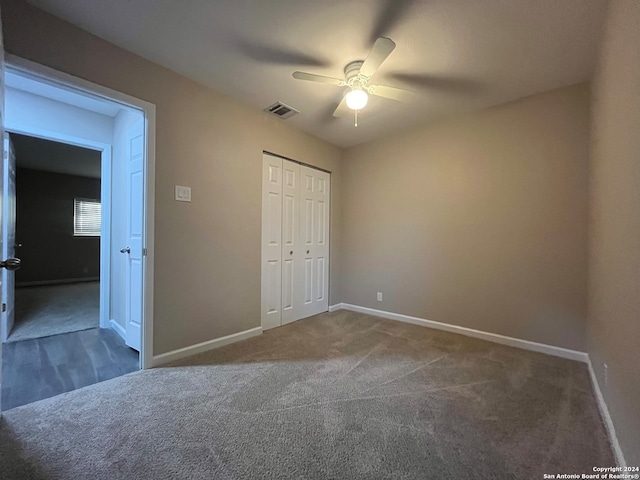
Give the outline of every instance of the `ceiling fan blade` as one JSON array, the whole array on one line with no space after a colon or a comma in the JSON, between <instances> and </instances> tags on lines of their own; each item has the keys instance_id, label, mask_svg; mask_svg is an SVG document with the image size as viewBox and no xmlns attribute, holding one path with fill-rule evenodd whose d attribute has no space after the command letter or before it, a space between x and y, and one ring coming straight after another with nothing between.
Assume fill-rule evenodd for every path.
<instances>
[{"instance_id":1,"label":"ceiling fan blade","mask_svg":"<svg viewBox=\"0 0 640 480\"><path fill-rule=\"evenodd\" d=\"M299 68L304 66L309 67L326 67L330 63L325 59L319 58L308 54L291 49L280 47L273 47L245 42L239 42L237 46L240 51L246 56L255 61L268 64L285 65L291 65Z\"/></svg>"},{"instance_id":2,"label":"ceiling fan blade","mask_svg":"<svg viewBox=\"0 0 640 480\"><path fill-rule=\"evenodd\" d=\"M479 82L469 78L454 76L446 76L434 74L393 73L387 75L388 77L417 89L425 89L436 90L442 93L446 93L459 95L464 94L474 94L483 90L483 85Z\"/></svg>"},{"instance_id":3,"label":"ceiling fan blade","mask_svg":"<svg viewBox=\"0 0 640 480\"><path fill-rule=\"evenodd\" d=\"M360 74L370 77L374 74L381 65L395 48L396 44L391 39L384 37L380 37L375 42L371 51L365 60L360 70Z\"/></svg>"},{"instance_id":4,"label":"ceiling fan blade","mask_svg":"<svg viewBox=\"0 0 640 480\"><path fill-rule=\"evenodd\" d=\"M370 42L375 42L376 39L390 34L397 25L410 14L414 4L423 0L385 0L381 2L383 4L374 23L374 27L370 34Z\"/></svg>"},{"instance_id":5,"label":"ceiling fan blade","mask_svg":"<svg viewBox=\"0 0 640 480\"><path fill-rule=\"evenodd\" d=\"M346 104L346 97L343 97L343 98L340 103L336 109L333 113L333 117L340 117L344 115L349 112L349 109Z\"/></svg>"},{"instance_id":6,"label":"ceiling fan blade","mask_svg":"<svg viewBox=\"0 0 640 480\"><path fill-rule=\"evenodd\" d=\"M369 92L370 94L394 100L402 102L406 102L410 100L414 96L415 92L408 90L395 87L380 85L369 85Z\"/></svg>"},{"instance_id":7,"label":"ceiling fan blade","mask_svg":"<svg viewBox=\"0 0 640 480\"><path fill-rule=\"evenodd\" d=\"M345 83L344 81L336 78L319 75L297 71L292 74L295 79L302 80L312 81L322 83L339 86Z\"/></svg>"}]
</instances>

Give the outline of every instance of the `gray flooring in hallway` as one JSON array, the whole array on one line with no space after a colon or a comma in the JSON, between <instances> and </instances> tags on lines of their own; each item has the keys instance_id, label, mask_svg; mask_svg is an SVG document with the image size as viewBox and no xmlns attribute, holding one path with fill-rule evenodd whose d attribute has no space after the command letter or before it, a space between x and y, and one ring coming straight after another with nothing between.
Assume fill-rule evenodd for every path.
<instances>
[{"instance_id":1,"label":"gray flooring in hallway","mask_svg":"<svg viewBox=\"0 0 640 480\"><path fill-rule=\"evenodd\" d=\"M99 327L99 282L82 282L70 284L24 287L15 288L15 324L8 338L8 342L37 338Z\"/></svg>"},{"instance_id":2,"label":"gray flooring in hallway","mask_svg":"<svg viewBox=\"0 0 640 480\"><path fill-rule=\"evenodd\" d=\"M117 377L138 370L138 353L126 346L121 337L110 329L91 329L4 344L2 348L2 407L3 411Z\"/></svg>"},{"instance_id":3,"label":"gray flooring in hallway","mask_svg":"<svg viewBox=\"0 0 640 480\"><path fill-rule=\"evenodd\" d=\"M137 372L8 411L0 425L0 478L9 479L271 479L540 479L544 473L592 473L593 466L612 466L614 461L584 364L448 333L346 311L337 311L298 321L247 340L196 356L167 367Z\"/></svg>"}]
</instances>

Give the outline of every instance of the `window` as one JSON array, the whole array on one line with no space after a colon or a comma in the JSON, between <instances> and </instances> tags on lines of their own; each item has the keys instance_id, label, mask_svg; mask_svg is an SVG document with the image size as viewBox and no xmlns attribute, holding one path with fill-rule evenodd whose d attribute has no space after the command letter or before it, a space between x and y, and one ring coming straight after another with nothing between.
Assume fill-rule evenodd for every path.
<instances>
[{"instance_id":1,"label":"window","mask_svg":"<svg viewBox=\"0 0 640 480\"><path fill-rule=\"evenodd\" d=\"M100 236L101 226L101 204L99 200L74 198L74 236Z\"/></svg>"}]
</instances>

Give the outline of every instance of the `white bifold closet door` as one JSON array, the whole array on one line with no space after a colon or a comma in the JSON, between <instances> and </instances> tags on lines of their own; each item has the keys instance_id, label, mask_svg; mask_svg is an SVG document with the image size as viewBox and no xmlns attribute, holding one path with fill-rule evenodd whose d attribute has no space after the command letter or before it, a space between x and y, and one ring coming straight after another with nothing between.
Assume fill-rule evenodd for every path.
<instances>
[{"instance_id":1,"label":"white bifold closet door","mask_svg":"<svg viewBox=\"0 0 640 480\"><path fill-rule=\"evenodd\" d=\"M263 157L263 211L262 234L262 326L266 329L282 325L323 312L328 310L329 236L330 177L328 173L266 154Z\"/></svg>"}]
</instances>

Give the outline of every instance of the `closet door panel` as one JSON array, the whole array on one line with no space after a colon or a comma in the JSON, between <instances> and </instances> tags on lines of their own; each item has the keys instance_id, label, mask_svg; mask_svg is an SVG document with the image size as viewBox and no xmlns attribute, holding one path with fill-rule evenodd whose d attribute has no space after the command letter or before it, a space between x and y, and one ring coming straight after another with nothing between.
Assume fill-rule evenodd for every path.
<instances>
[{"instance_id":1,"label":"closet door panel","mask_svg":"<svg viewBox=\"0 0 640 480\"><path fill-rule=\"evenodd\" d=\"M300 173L301 168L299 164L285 160L283 160L283 206L282 229L283 240L282 251L283 266L282 291L283 304L282 317L282 324L290 323L303 317L303 313L301 307L303 294L302 281L304 266L301 244L301 223L300 212L301 208L300 195L301 184Z\"/></svg>"},{"instance_id":2,"label":"closet door panel","mask_svg":"<svg viewBox=\"0 0 640 480\"><path fill-rule=\"evenodd\" d=\"M330 195L330 174L265 154L263 160L262 247L262 283L261 308L262 326L266 329L286 324L328 310L329 227Z\"/></svg>"},{"instance_id":3,"label":"closet door panel","mask_svg":"<svg viewBox=\"0 0 640 480\"><path fill-rule=\"evenodd\" d=\"M282 159L268 155L263 155L263 162L262 223L261 308L261 322L264 329L273 328L281 325L282 281Z\"/></svg>"},{"instance_id":4,"label":"closet door panel","mask_svg":"<svg viewBox=\"0 0 640 480\"><path fill-rule=\"evenodd\" d=\"M306 266L304 280L305 297L302 306L305 317L317 314L328 310L328 277L329 233L329 174L309 167L301 166L301 173L304 187L301 192L301 202L308 206L301 211L301 224L303 225L304 251Z\"/></svg>"}]
</instances>

